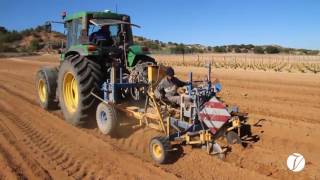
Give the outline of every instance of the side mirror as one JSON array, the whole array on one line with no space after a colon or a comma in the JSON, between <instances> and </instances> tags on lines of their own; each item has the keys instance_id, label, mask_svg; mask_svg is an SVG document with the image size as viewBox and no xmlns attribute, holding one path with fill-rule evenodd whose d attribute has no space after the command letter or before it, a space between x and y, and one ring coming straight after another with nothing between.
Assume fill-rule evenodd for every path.
<instances>
[{"instance_id":1,"label":"side mirror","mask_svg":"<svg viewBox=\"0 0 320 180\"><path fill-rule=\"evenodd\" d=\"M45 31L47 32L51 32L52 28L51 22L50 21L46 21L44 27Z\"/></svg>"}]
</instances>

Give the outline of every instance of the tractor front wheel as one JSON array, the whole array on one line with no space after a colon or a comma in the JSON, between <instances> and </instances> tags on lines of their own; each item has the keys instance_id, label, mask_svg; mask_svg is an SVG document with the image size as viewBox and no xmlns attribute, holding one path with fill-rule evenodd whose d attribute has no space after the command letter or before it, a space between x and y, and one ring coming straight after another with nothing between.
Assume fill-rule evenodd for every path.
<instances>
[{"instance_id":1,"label":"tractor front wheel","mask_svg":"<svg viewBox=\"0 0 320 180\"><path fill-rule=\"evenodd\" d=\"M113 106L105 104L106 103L102 102L98 105L96 112L96 118L98 127L101 132L102 133L106 135L114 135L115 131L117 128L119 123L118 122L117 117L116 110Z\"/></svg>"},{"instance_id":2,"label":"tractor front wheel","mask_svg":"<svg viewBox=\"0 0 320 180\"><path fill-rule=\"evenodd\" d=\"M65 120L69 123L76 126L80 126L86 124L90 117L94 116L93 110L97 104L96 100L91 94L91 92L98 93L102 77L102 73L101 66L95 61L85 57L79 55L75 55L66 59L61 65L59 70L58 81L58 90L59 100L60 106L64 116Z\"/></svg>"}]
</instances>

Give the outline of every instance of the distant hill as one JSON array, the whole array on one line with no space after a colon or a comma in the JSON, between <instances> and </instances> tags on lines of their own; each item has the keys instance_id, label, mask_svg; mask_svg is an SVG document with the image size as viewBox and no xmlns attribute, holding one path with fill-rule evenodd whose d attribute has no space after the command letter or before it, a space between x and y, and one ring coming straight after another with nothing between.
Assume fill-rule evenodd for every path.
<instances>
[{"instance_id":1,"label":"distant hill","mask_svg":"<svg viewBox=\"0 0 320 180\"><path fill-rule=\"evenodd\" d=\"M39 26L35 28L31 28L20 31L19 32L14 30L10 31L5 28L0 26L0 52L33 52L44 51L51 47L54 49L58 49L59 48L62 41L65 41L65 37L64 34L57 32L53 32L49 33L44 31L44 29L40 26Z\"/></svg>"},{"instance_id":2,"label":"distant hill","mask_svg":"<svg viewBox=\"0 0 320 180\"><path fill-rule=\"evenodd\" d=\"M148 47L152 53L171 54L175 54L202 53L245 53L268 54L275 54L279 53L288 54L311 55L319 55L319 51L315 50L301 49L287 48L276 45L270 45L258 46L250 44L233 45L213 46L207 46L199 44L187 44L172 42L165 42L158 40L154 40L139 36L134 36L134 42L137 44ZM0 26L0 52L32 52L55 51L61 47L61 42L65 43L66 39L64 34L57 32L53 31L49 33L44 30L42 26L39 26L35 28L31 28L20 31L9 31L4 27Z\"/></svg>"}]
</instances>

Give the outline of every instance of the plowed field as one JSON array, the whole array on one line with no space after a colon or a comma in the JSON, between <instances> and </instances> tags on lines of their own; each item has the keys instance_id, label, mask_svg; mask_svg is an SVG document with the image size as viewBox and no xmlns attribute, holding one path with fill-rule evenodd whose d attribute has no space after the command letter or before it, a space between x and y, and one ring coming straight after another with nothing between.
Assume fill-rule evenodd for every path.
<instances>
[{"instance_id":1,"label":"plowed field","mask_svg":"<svg viewBox=\"0 0 320 180\"><path fill-rule=\"evenodd\" d=\"M77 128L70 125L65 122L60 111L48 112L40 108L37 102L34 81L37 70L42 66L55 66L59 64L58 58L48 55L41 56L0 59L0 179L303 179L320 179L320 146L319 142L320 134L320 76L312 74L244 71L238 70L213 70L213 77L219 79L223 86L221 96L226 103L240 106L241 111L249 113L249 122L256 140L252 142L245 149L234 145L224 161L208 155L201 149L185 147L175 154L176 158L166 165L155 165L150 159L147 148L148 137L154 134L152 130L136 127L129 124L122 124L124 133L118 138L112 138L101 134L95 125L88 128ZM296 173L289 171L286 164L287 157L296 151L305 157L306 165L302 172ZM186 77L187 72L192 70L196 78L201 79L205 74L205 68L191 68L175 67L177 74L182 78Z\"/></svg>"}]
</instances>

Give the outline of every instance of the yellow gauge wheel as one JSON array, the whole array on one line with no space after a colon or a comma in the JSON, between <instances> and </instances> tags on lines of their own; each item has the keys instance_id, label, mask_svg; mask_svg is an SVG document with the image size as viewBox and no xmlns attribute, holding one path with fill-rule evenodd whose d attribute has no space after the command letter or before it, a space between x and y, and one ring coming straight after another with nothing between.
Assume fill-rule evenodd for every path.
<instances>
[{"instance_id":1,"label":"yellow gauge wheel","mask_svg":"<svg viewBox=\"0 0 320 180\"><path fill-rule=\"evenodd\" d=\"M149 151L153 160L157 163L159 164L163 164L167 162L169 154L168 154L171 148L170 142L168 137L164 136L160 136L152 138L149 144Z\"/></svg>"},{"instance_id":2,"label":"yellow gauge wheel","mask_svg":"<svg viewBox=\"0 0 320 180\"><path fill-rule=\"evenodd\" d=\"M66 72L63 79L63 96L65 105L67 109L70 113L72 113L76 111L78 107L79 95L77 80L76 80L74 75L70 72Z\"/></svg>"},{"instance_id":3,"label":"yellow gauge wheel","mask_svg":"<svg viewBox=\"0 0 320 180\"><path fill-rule=\"evenodd\" d=\"M38 86L38 92L39 98L41 102L41 103L45 103L47 99L47 90L45 81L43 79L39 79Z\"/></svg>"},{"instance_id":4,"label":"yellow gauge wheel","mask_svg":"<svg viewBox=\"0 0 320 180\"><path fill-rule=\"evenodd\" d=\"M152 151L155 157L160 159L162 155L163 151L162 147L158 144L153 144L152 147Z\"/></svg>"}]
</instances>

